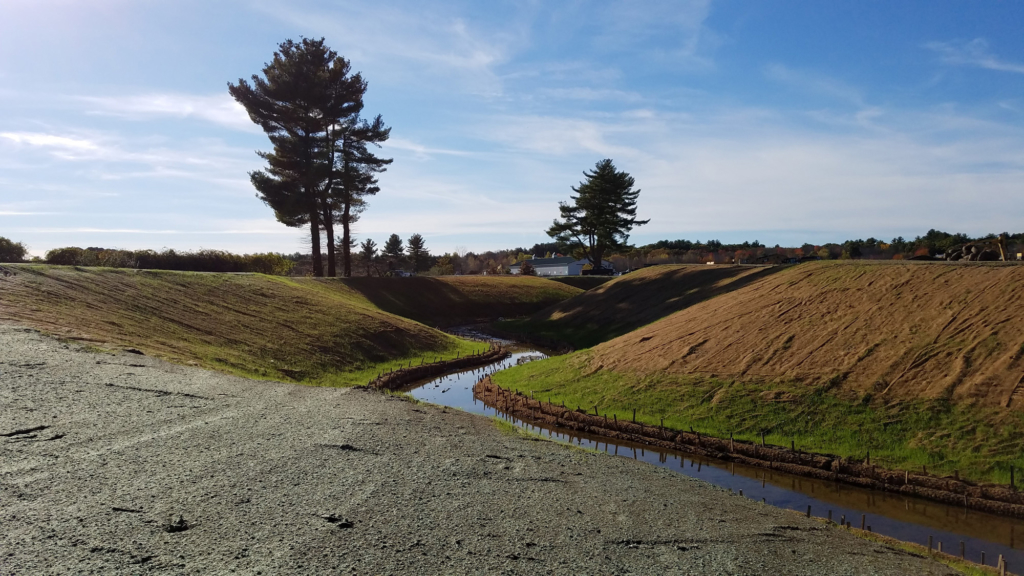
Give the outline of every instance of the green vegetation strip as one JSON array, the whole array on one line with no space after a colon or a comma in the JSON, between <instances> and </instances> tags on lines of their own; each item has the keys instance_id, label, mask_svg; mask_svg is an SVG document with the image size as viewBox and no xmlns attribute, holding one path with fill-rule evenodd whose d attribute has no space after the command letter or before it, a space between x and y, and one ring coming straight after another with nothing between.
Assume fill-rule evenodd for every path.
<instances>
[{"instance_id":1,"label":"green vegetation strip","mask_svg":"<svg viewBox=\"0 0 1024 576\"><path fill-rule=\"evenodd\" d=\"M518 366L495 374L491 379L500 387L534 393L540 399L600 413L631 420L634 408L639 422L660 425L679 430L694 429L706 435L759 442L764 431L767 443L787 447L794 443L799 450L862 459L870 450L871 462L890 469L920 470L925 465L929 473L951 475L956 470L963 479L979 482L1009 483L1011 466L1017 471L1018 482L1024 463L1024 443L1020 443L1018 432L1024 424L1024 414L972 406L954 405L942 399L886 403L842 396L834 390L838 377L813 384L790 381L747 382L694 375L642 375L590 369L591 350Z\"/></svg>"}]
</instances>

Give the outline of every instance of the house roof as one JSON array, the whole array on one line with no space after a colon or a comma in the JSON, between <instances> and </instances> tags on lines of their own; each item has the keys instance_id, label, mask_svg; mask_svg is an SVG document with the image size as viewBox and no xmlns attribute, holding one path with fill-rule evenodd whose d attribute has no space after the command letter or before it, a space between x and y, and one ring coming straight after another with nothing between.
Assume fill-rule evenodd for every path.
<instances>
[{"instance_id":1,"label":"house roof","mask_svg":"<svg viewBox=\"0 0 1024 576\"><path fill-rule=\"evenodd\" d=\"M576 262L577 259L570 257L558 257L554 258L535 258L528 261L536 268L537 267L564 266ZM520 266L521 262L512 266Z\"/></svg>"},{"instance_id":2,"label":"house roof","mask_svg":"<svg viewBox=\"0 0 1024 576\"><path fill-rule=\"evenodd\" d=\"M556 267L560 267L575 263L582 263L587 264L586 259L582 260L571 257L557 257L553 258L535 258L529 261L534 268ZM510 268L517 268L523 263L519 262L510 266ZM608 261L602 259L602 263L610 265Z\"/></svg>"}]
</instances>

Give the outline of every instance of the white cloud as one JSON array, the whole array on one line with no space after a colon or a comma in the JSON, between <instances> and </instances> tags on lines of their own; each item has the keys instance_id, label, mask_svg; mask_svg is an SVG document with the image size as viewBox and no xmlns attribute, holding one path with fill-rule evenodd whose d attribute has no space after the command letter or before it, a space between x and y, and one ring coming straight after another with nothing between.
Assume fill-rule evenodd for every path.
<instances>
[{"instance_id":1,"label":"white cloud","mask_svg":"<svg viewBox=\"0 0 1024 576\"><path fill-rule=\"evenodd\" d=\"M988 42L981 37L967 42L932 42L925 44L925 47L939 54L943 62L954 65L972 66L992 70L1019 73L1024 74L1024 63L1001 60L990 52Z\"/></svg>"},{"instance_id":2,"label":"white cloud","mask_svg":"<svg viewBox=\"0 0 1024 576\"><path fill-rule=\"evenodd\" d=\"M488 96L499 95L503 89L501 80L495 72L495 67L507 61L514 47L524 42L526 31L514 22L502 22L502 28L485 30L459 15L448 13L434 5L413 3L404 7L354 4L347 5L344 14L299 2L283 2L268 0L256 4L260 9L315 36L325 35L330 45L359 66L369 63L375 68L373 79L388 78L394 82L408 85L411 75L432 78L424 86L456 79L469 91Z\"/></svg>"},{"instance_id":3,"label":"white cloud","mask_svg":"<svg viewBox=\"0 0 1024 576\"><path fill-rule=\"evenodd\" d=\"M436 148L423 145L411 140L402 138L391 137L381 146L385 153L390 149L402 150L412 152L417 159L425 159L431 156L437 155L460 156L472 156L472 152L442 148Z\"/></svg>"},{"instance_id":4,"label":"white cloud","mask_svg":"<svg viewBox=\"0 0 1024 576\"><path fill-rule=\"evenodd\" d=\"M214 123L228 128L250 132L261 131L250 119L245 109L227 94L203 96L199 95L164 93L152 93L139 95L104 97L82 97L78 99L92 106L89 113L139 120L163 117L186 118L193 118Z\"/></svg>"},{"instance_id":5,"label":"white cloud","mask_svg":"<svg viewBox=\"0 0 1024 576\"><path fill-rule=\"evenodd\" d=\"M83 159L95 156L102 149L97 142L86 138L63 136L53 134L33 132L0 132L0 137L16 144L26 146L47 149L52 154L60 158L71 160Z\"/></svg>"},{"instance_id":6,"label":"white cloud","mask_svg":"<svg viewBox=\"0 0 1024 576\"><path fill-rule=\"evenodd\" d=\"M601 157L613 157L619 169L632 173L641 189L640 216L653 221L634 233L659 237L716 234L726 231L769 230L788 235L817 227L815 238L838 241L851 236L921 233L932 227L978 234L1011 228L1024 217L1024 207L973 201L982 190L987 198L1013 198L1024 178L1024 137L1014 128L940 109L925 112L868 108L847 113L842 130L834 130L840 116L827 125L811 126L797 119L804 113L765 113L760 110L724 109L699 115L652 114L648 119L627 113L600 118L514 116L502 118L475 131L500 145L512 146L511 156L534 151L533 162L556 170L546 205L553 207L579 179L579 173ZM549 223L550 211L538 210L529 220L538 236Z\"/></svg>"}]
</instances>

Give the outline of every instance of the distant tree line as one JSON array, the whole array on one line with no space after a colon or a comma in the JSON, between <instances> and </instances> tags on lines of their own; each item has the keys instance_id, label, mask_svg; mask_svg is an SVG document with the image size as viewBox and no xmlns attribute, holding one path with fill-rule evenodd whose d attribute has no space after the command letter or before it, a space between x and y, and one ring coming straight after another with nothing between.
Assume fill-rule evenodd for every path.
<instances>
[{"instance_id":1,"label":"distant tree line","mask_svg":"<svg viewBox=\"0 0 1024 576\"><path fill-rule=\"evenodd\" d=\"M124 250L93 247L86 248L66 247L48 251L42 261L48 264L59 265L183 271L208 272L257 273L273 275L288 275L295 264L294 260L282 254L270 253L240 255L218 250L176 251L170 248L159 252L152 250Z\"/></svg>"},{"instance_id":2,"label":"distant tree line","mask_svg":"<svg viewBox=\"0 0 1024 576\"><path fill-rule=\"evenodd\" d=\"M897 260L939 255L952 248L974 240L995 237L995 233L978 239L964 234L931 230L911 240L898 237L886 242L874 238L851 240L820 245L806 244L796 247L766 246L757 240L731 244L718 241L665 240L613 252L605 256L618 271L660 264L747 261L761 256L777 254L790 258ZM431 254L422 235L414 234L404 241L398 234L392 234L381 248L369 237L356 245L353 275L384 276L402 271L429 276L491 274L508 274L511 266L531 259L560 256L582 257L573 246L555 241L503 250L476 252L459 249L449 253ZM217 250L180 251L127 250L70 247L51 250L38 262L63 265L218 272L250 272L284 275L313 276L312 254L278 254L274 253L239 255ZM0 262L22 262L27 257L27 246L0 236ZM1024 251L1024 233L1006 234L1011 256Z\"/></svg>"}]
</instances>

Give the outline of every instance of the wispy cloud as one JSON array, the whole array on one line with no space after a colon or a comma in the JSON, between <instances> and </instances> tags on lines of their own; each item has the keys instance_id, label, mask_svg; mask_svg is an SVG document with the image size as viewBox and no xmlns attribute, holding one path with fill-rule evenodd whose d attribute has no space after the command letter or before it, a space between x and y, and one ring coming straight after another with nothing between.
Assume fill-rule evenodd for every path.
<instances>
[{"instance_id":1,"label":"wispy cloud","mask_svg":"<svg viewBox=\"0 0 1024 576\"><path fill-rule=\"evenodd\" d=\"M638 102L644 98L637 92L603 88L575 87L573 88L547 88L536 91L540 96L552 99L563 100L601 101Z\"/></svg>"},{"instance_id":2,"label":"wispy cloud","mask_svg":"<svg viewBox=\"0 0 1024 576\"><path fill-rule=\"evenodd\" d=\"M988 42L982 38L977 38L970 41L962 42L930 42L923 46L937 53L943 62L952 65L971 66L986 69L1024 74L1024 63L1006 61L1001 59L990 52Z\"/></svg>"},{"instance_id":3,"label":"wispy cloud","mask_svg":"<svg viewBox=\"0 0 1024 576\"><path fill-rule=\"evenodd\" d=\"M472 156L472 152L451 149L431 147L424 145L408 139L392 137L387 140L382 147L385 152L390 149L402 150L412 152L417 159L425 159L435 155L460 156Z\"/></svg>"},{"instance_id":4,"label":"wispy cloud","mask_svg":"<svg viewBox=\"0 0 1024 576\"><path fill-rule=\"evenodd\" d=\"M251 121L244 108L228 95L199 95L164 93L151 93L131 96L81 97L77 98L90 106L89 113L138 120L166 117L181 118L192 118L210 122L233 129L251 132L259 132L259 128Z\"/></svg>"},{"instance_id":5,"label":"wispy cloud","mask_svg":"<svg viewBox=\"0 0 1024 576\"><path fill-rule=\"evenodd\" d=\"M666 63L687 67L708 68L714 63L707 54L719 44L719 37L704 24L711 11L711 0L627 0L605 4L602 11L604 32L595 37L596 42L607 47L617 48L645 44L654 38L670 39L652 52ZM586 5L581 9L592 10L593 5Z\"/></svg>"},{"instance_id":6,"label":"wispy cloud","mask_svg":"<svg viewBox=\"0 0 1024 576\"><path fill-rule=\"evenodd\" d=\"M102 149L98 142L85 138L62 136L53 134L33 132L0 132L0 138L10 141L17 145L48 149L55 157L71 160L83 159L94 156Z\"/></svg>"},{"instance_id":7,"label":"wispy cloud","mask_svg":"<svg viewBox=\"0 0 1024 576\"><path fill-rule=\"evenodd\" d=\"M132 137L103 133L78 132L69 128L66 136L48 132L0 132L0 151L6 147L8 154L79 164L79 180L74 189L83 189L83 178L95 181L108 181L138 178L179 178L200 180L223 186L248 188L245 174L259 163L251 150L226 146L214 140L204 139L175 143L175 147L157 144L144 137ZM19 170L25 171L34 169L38 171L40 167L26 167Z\"/></svg>"},{"instance_id":8,"label":"wispy cloud","mask_svg":"<svg viewBox=\"0 0 1024 576\"><path fill-rule=\"evenodd\" d=\"M863 95L860 90L841 81L824 75L794 69L780 63L771 63L764 68L764 73L766 77L777 82L789 85L799 89L837 99L859 107L866 106Z\"/></svg>"},{"instance_id":9,"label":"wispy cloud","mask_svg":"<svg viewBox=\"0 0 1024 576\"><path fill-rule=\"evenodd\" d=\"M432 76L435 82L439 79L456 79L472 92L485 95L499 95L502 91L502 83L494 68L507 61L515 46L524 41L526 29L517 27L515 22L503 22L500 28L483 30L478 22L441 10L435 5L412 3L403 7L376 4L348 4L343 15L334 10L310 7L301 3L267 0L256 4L261 10L289 23L330 37L331 46L355 62L371 62L378 73L389 74L395 82L408 83L410 76Z\"/></svg>"}]
</instances>

